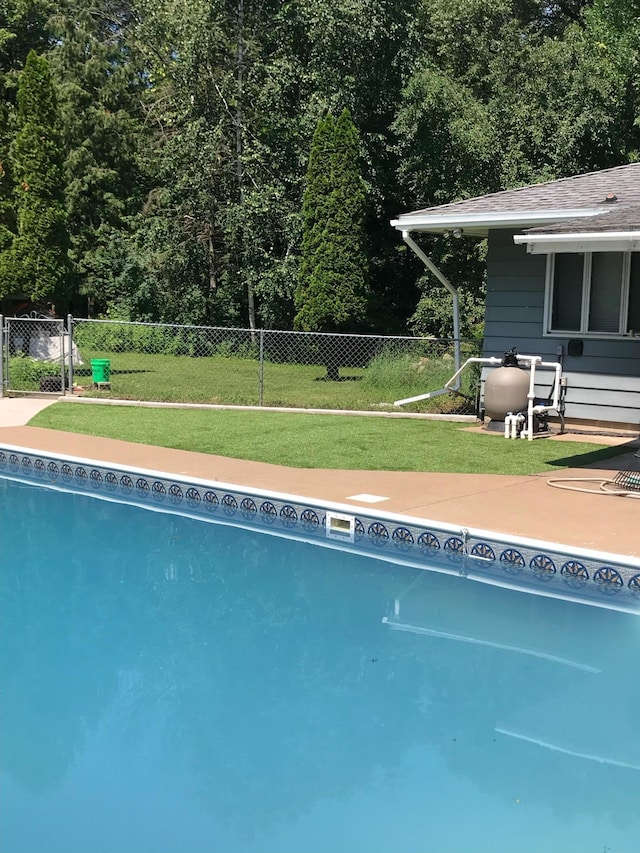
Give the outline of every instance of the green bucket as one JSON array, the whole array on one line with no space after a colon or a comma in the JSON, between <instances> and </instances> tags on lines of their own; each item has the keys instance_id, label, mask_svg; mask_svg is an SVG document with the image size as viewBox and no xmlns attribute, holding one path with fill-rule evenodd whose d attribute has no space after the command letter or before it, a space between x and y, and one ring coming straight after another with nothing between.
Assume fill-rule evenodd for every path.
<instances>
[{"instance_id":1,"label":"green bucket","mask_svg":"<svg viewBox=\"0 0 640 853\"><path fill-rule=\"evenodd\" d=\"M110 383L110 360L102 359L91 359L92 380L94 384L105 383Z\"/></svg>"}]
</instances>

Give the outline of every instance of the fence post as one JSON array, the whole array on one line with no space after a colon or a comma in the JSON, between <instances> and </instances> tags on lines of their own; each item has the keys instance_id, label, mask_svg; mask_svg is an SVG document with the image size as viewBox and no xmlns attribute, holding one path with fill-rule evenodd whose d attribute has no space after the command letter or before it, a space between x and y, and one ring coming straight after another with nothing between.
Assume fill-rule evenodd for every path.
<instances>
[{"instance_id":1,"label":"fence post","mask_svg":"<svg viewBox=\"0 0 640 853\"><path fill-rule=\"evenodd\" d=\"M5 353L5 339L4 318L2 314L0 314L0 400L4 395L5 371L4 363Z\"/></svg>"},{"instance_id":2,"label":"fence post","mask_svg":"<svg viewBox=\"0 0 640 853\"><path fill-rule=\"evenodd\" d=\"M259 358L259 406L263 406L264 388L264 329L260 329Z\"/></svg>"},{"instance_id":3,"label":"fence post","mask_svg":"<svg viewBox=\"0 0 640 853\"><path fill-rule=\"evenodd\" d=\"M69 313L67 316L67 337L69 342L68 363L68 372L69 390L73 393L74 380L73 349L73 316Z\"/></svg>"}]
</instances>

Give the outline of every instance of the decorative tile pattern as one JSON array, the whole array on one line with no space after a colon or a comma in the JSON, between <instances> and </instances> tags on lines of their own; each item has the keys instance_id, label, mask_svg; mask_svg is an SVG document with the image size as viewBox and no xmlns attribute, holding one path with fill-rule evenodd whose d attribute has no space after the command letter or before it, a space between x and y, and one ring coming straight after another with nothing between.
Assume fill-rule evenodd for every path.
<instances>
[{"instance_id":1,"label":"decorative tile pattern","mask_svg":"<svg viewBox=\"0 0 640 853\"><path fill-rule=\"evenodd\" d=\"M274 504L270 501L263 501L260 507L260 514L262 521L272 526L276 522L278 513Z\"/></svg>"},{"instance_id":2,"label":"decorative tile pattern","mask_svg":"<svg viewBox=\"0 0 640 853\"><path fill-rule=\"evenodd\" d=\"M546 580L556 573L556 566L551 558L544 554L538 554L530 560L529 567L539 579Z\"/></svg>"},{"instance_id":3,"label":"decorative tile pattern","mask_svg":"<svg viewBox=\"0 0 640 853\"><path fill-rule=\"evenodd\" d=\"M609 594L616 593L623 585L622 577L618 571L608 566L598 569L594 575L594 583L599 584L604 593Z\"/></svg>"},{"instance_id":4,"label":"decorative tile pattern","mask_svg":"<svg viewBox=\"0 0 640 853\"><path fill-rule=\"evenodd\" d=\"M389 539L389 534L385 525L379 521L375 521L370 524L367 532L370 542L377 547L384 547L387 543Z\"/></svg>"},{"instance_id":5,"label":"decorative tile pattern","mask_svg":"<svg viewBox=\"0 0 640 853\"><path fill-rule=\"evenodd\" d=\"M622 601L626 608L640 613L640 573L637 566L576 558L569 553L538 551L503 541L476 537L466 530L439 529L429 526L378 518L373 508L354 507L354 543L340 543L341 548L362 553L387 555L419 568L437 568L469 577L485 578L530 590L543 589L548 594L616 606ZM167 476L134 475L107 465L77 463L26 452L16 453L0 447L0 473L36 484L129 501L138 505L162 507L164 511L188 513L203 518L218 518L225 523L245 525L286 535L300 536L327 545L325 513L318 507L256 497L240 491L223 491Z\"/></svg>"},{"instance_id":6,"label":"decorative tile pattern","mask_svg":"<svg viewBox=\"0 0 640 853\"><path fill-rule=\"evenodd\" d=\"M463 538L452 536L446 539L443 547L448 556L453 556L457 558L463 556L465 548Z\"/></svg>"},{"instance_id":7,"label":"decorative tile pattern","mask_svg":"<svg viewBox=\"0 0 640 853\"><path fill-rule=\"evenodd\" d=\"M189 487L186 492L186 497L187 505L192 509L198 507L201 501L201 496L199 490L193 487Z\"/></svg>"},{"instance_id":8,"label":"decorative tile pattern","mask_svg":"<svg viewBox=\"0 0 640 853\"><path fill-rule=\"evenodd\" d=\"M224 513L227 517L231 517L235 515L237 511L238 507L238 503L233 494L225 493L222 498L220 502Z\"/></svg>"},{"instance_id":9,"label":"decorative tile pattern","mask_svg":"<svg viewBox=\"0 0 640 853\"><path fill-rule=\"evenodd\" d=\"M280 520L284 527L288 529L294 528L297 524L298 518L298 514L292 505L286 504L280 510Z\"/></svg>"},{"instance_id":10,"label":"decorative tile pattern","mask_svg":"<svg viewBox=\"0 0 640 853\"><path fill-rule=\"evenodd\" d=\"M307 532L316 531L320 523L320 520L315 510L306 507L301 514L301 520L303 529Z\"/></svg>"},{"instance_id":11,"label":"decorative tile pattern","mask_svg":"<svg viewBox=\"0 0 640 853\"><path fill-rule=\"evenodd\" d=\"M516 548L510 548L503 550L500 556L500 562L505 571L511 574L519 574L525 566L525 562L521 553Z\"/></svg>"},{"instance_id":12,"label":"decorative tile pattern","mask_svg":"<svg viewBox=\"0 0 640 853\"><path fill-rule=\"evenodd\" d=\"M240 507L242 516L246 520L253 520L258 512L256 504L253 499L246 497L241 500Z\"/></svg>"},{"instance_id":13,"label":"decorative tile pattern","mask_svg":"<svg viewBox=\"0 0 640 853\"><path fill-rule=\"evenodd\" d=\"M564 563L561 568L560 573L565 578L568 585L575 588L582 586L585 582L589 580L589 575L588 571L582 562L576 560L572 560Z\"/></svg>"},{"instance_id":14,"label":"decorative tile pattern","mask_svg":"<svg viewBox=\"0 0 640 853\"><path fill-rule=\"evenodd\" d=\"M418 536L418 545L423 554L430 555L439 550L441 546L438 537L430 531L425 531Z\"/></svg>"},{"instance_id":15,"label":"decorative tile pattern","mask_svg":"<svg viewBox=\"0 0 640 853\"><path fill-rule=\"evenodd\" d=\"M181 488L176 484L172 484L169 488L169 499L173 505L177 505L181 503L183 499L183 492Z\"/></svg>"},{"instance_id":16,"label":"decorative tile pattern","mask_svg":"<svg viewBox=\"0 0 640 853\"><path fill-rule=\"evenodd\" d=\"M219 500L216 493L210 490L209 490L204 493L203 502L205 507L209 513L215 512L219 505Z\"/></svg>"},{"instance_id":17,"label":"decorative tile pattern","mask_svg":"<svg viewBox=\"0 0 640 853\"><path fill-rule=\"evenodd\" d=\"M471 555L480 558L484 560L493 561L496 559L494 550L485 542L479 542L474 545L471 550Z\"/></svg>"},{"instance_id":18,"label":"decorative tile pattern","mask_svg":"<svg viewBox=\"0 0 640 853\"><path fill-rule=\"evenodd\" d=\"M415 542L412 532L406 527L402 526L394 529L392 536L393 543L400 551L409 551Z\"/></svg>"}]
</instances>

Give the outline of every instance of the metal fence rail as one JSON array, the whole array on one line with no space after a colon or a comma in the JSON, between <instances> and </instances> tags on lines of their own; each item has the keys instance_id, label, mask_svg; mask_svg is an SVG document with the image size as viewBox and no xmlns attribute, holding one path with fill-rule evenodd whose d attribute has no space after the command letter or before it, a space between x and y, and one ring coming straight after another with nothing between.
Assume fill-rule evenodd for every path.
<instances>
[{"instance_id":1,"label":"metal fence rail","mask_svg":"<svg viewBox=\"0 0 640 853\"><path fill-rule=\"evenodd\" d=\"M74 378L78 393L142 400L353 410L386 410L395 400L441 388L455 371L455 341L443 339L316 333L143 323L69 318L69 323L77 353L74 363ZM410 406L406 410L474 414L480 375L469 371L459 392ZM91 360L107 358L110 362L110 388L94 389L91 374ZM481 353L481 340L459 342L463 360Z\"/></svg>"}]
</instances>

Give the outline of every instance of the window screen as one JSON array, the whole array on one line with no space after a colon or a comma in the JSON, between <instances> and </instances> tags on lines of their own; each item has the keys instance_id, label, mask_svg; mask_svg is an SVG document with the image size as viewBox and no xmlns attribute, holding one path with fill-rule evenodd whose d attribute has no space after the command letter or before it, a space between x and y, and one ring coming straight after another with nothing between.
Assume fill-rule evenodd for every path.
<instances>
[{"instance_id":1,"label":"window screen","mask_svg":"<svg viewBox=\"0 0 640 853\"><path fill-rule=\"evenodd\" d=\"M592 253L592 262L590 296L588 332L618 333L620 329L621 294L623 282L623 254L611 252Z\"/></svg>"},{"instance_id":2,"label":"window screen","mask_svg":"<svg viewBox=\"0 0 640 853\"><path fill-rule=\"evenodd\" d=\"M555 254L551 329L560 330L579 331L581 325L584 255L576 253Z\"/></svg>"}]
</instances>

